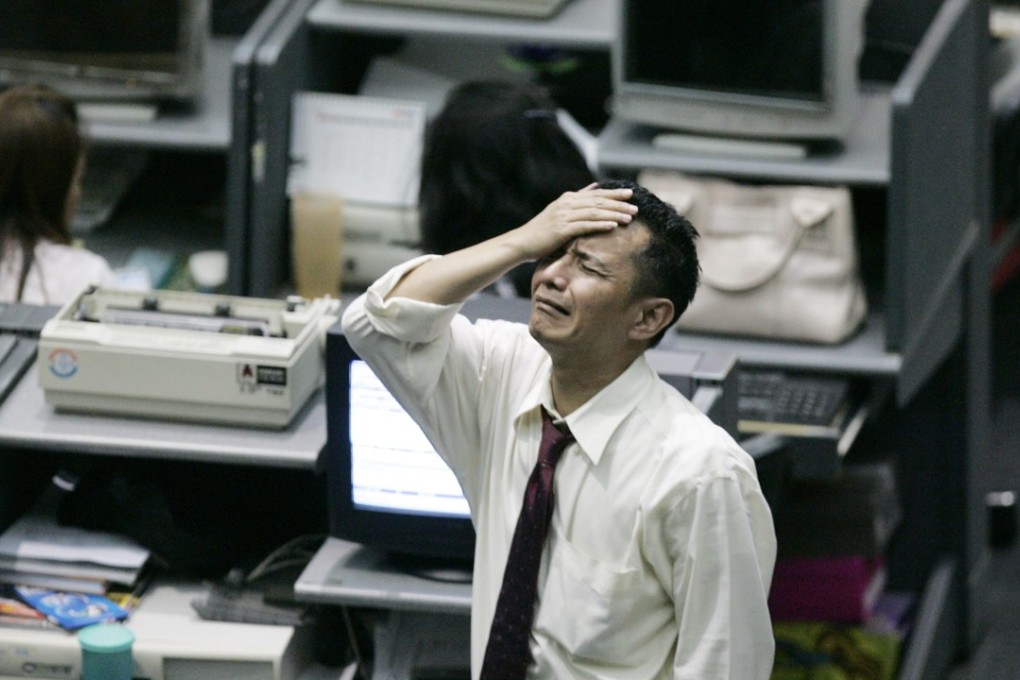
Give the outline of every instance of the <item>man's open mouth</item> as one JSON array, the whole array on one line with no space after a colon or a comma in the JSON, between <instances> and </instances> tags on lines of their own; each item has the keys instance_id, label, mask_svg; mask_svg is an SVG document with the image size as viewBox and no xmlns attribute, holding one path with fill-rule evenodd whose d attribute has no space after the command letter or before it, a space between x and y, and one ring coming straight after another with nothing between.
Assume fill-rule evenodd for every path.
<instances>
[{"instance_id":1,"label":"man's open mouth","mask_svg":"<svg viewBox=\"0 0 1020 680\"><path fill-rule=\"evenodd\" d=\"M567 308L545 297L536 297L534 301L536 306L546 308L563 315L569 315Z\"/></svg>"}]
</instances>

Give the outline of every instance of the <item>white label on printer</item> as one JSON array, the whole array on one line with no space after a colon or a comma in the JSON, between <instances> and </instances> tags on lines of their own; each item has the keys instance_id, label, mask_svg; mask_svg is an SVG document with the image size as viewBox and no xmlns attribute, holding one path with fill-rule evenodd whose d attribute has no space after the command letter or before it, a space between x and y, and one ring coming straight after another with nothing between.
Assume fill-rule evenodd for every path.
<instances>
[{"instance_id":1,"label":"white label on printer","mask_svg":"<svg viewBox=\"0 0 1020 680\"><path fill-rule=\"evenodd\" d=\"M282 388L287 386L287 369L279 366L265 366L246 363L238 365L237 378L239 384L246 390L253 390L260 386L265 386L271 388Z\"/></svg>"},{"instance_id":2,"label":"white label on printer","mask_svg":"<svg viewBox=\"0 0 1020 680\"><path fill-rule=\"evenodd\" d=\"M258 383L278 387L284 387L287 383L287 372L285 368L274 366L258 366L256 372L256 379Z\"/></svg>"}]
</instances>

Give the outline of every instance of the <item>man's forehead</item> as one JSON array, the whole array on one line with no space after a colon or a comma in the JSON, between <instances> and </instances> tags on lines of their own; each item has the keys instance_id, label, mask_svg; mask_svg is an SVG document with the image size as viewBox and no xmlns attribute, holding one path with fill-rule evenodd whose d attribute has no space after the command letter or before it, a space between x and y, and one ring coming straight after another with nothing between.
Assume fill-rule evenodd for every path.
<instances>
[{"instance_id":1,"label":"man's forehead","mask_svg":"<svg viewBox=\"0 0 1020 680\"><path fill-rule=\"evenodd\" d=\"M583 252L623 251L629 253L634 250L643 248L648 242L650 234L645 226L636 221L626 225L621 225L609 231L593 233L573 239L572 246Z\"/></svg>"}]
</instances>

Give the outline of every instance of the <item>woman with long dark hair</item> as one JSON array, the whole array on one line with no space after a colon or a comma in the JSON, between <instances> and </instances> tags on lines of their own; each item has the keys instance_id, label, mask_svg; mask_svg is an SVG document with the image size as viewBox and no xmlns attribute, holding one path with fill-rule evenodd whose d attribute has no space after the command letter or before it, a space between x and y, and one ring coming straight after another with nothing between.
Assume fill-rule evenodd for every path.
<instances>
[{"instance_id":1,"label":"woman with long dark hair","mask_svg":"<svg viewBox=\"0 0 1020 680\"><path fill-rule=\"evenodd\" d=\"M117 280L107 261L99 255L73 245L70 228L80 195L80 182L86 158L86 146L73 102L51 88L41 85L21 85L0 93L0 301L58 305L66 302L90 284L113 286Z\"/></svg>"},{"instance_id":2,"label":"woman with long dark hair","mask_svg":"<svg viewBox=\"0 0 1020 680\"><path fill-rule=\"evenodd\" d=\"M480 242L521 225L564 192L576 190L596 180L577 144L559 124L556 104L544 88L526 83L495 81L468 81L453 89L427 132L422 162L419 204L423 248L430 253L445 254ZM532 265L522 265L507 275L514 294L529 298Z\"/></svg>"}]
</instances>

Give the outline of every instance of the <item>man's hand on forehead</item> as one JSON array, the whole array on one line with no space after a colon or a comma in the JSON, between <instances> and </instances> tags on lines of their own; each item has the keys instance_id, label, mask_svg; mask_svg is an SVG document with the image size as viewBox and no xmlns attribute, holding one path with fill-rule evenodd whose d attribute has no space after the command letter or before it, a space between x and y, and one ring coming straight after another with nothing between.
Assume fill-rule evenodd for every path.
<instances>
[{"instance_id":1,"label":"man's hand on forehead","mask_svg":"<svg viewBox=\"0 0 1020 680\"><path fill-rule=\"evenodd\" d=\"M628 201L632 192L629 188L601 189L593 184L578 191L564 193L521 228L527 251L531 258L537 259L562 248L571 241L579 237L608 231L631 223L638 209Z\"/></svg>"}]
</instances>

